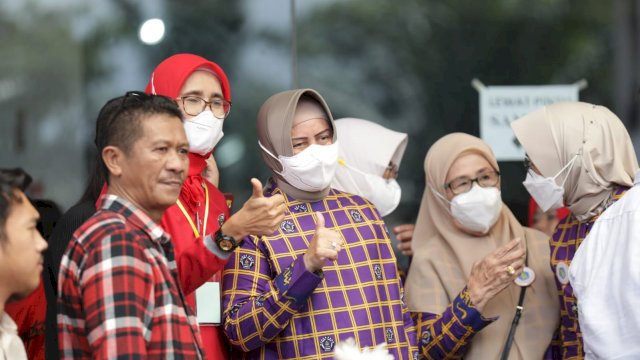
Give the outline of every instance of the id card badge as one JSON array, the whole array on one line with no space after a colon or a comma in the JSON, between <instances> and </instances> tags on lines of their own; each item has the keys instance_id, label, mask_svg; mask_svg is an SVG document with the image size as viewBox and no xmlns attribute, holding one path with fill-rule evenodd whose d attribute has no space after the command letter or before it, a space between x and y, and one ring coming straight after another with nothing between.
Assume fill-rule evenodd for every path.
<instances>
[{"instance_id":1,"label":"id card badge","mask_svg":"<svg viewBox=\"0 0 640 360\"><path fill-rule=\"evenodd\" d=\"M196 317L199 324L218 325L221 323L221 303L220 284L219 280L214 282L206 282L195 291L196 299Z\"/></svg>"}]
</instances>

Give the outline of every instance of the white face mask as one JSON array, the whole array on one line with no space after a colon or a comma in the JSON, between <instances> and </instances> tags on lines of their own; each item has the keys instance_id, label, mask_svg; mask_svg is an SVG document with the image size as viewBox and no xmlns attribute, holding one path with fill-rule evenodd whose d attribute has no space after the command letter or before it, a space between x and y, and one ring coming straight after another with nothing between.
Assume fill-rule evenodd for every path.
<instances>
[{"instance_id":1,"label":"white face mask","mask_svg":"<svg viewBox=\"0 0 640 360\"><path fill-rule=\"evenodd\" d=\"M575 160L578 155L575 155L554 177L545 177L536 173L532 170L528 171L525 181L523 181L523 185L534 199L542 211L545 212L563 207L564 183L566 180L566 176L562 185L558 185L554 180L566 170L564 169L571 169Z\"/></svg>"},{"instance_id":2,"label":"white face mask","mask_svg":"<svg viewBox=\"0 0 640 360\"><path fill-rule=\"evenodd\" d=\"M433 193L442 199L450 203L450 208L451 214L458 222L463 227L468 230L484 234L488 232L498 219L500 215L502 207L502 202L499 189L495 187L490 187L484 188L475 183L470 191L455 196L450 202L436 191L432 189Z\"/></svg>"},{"instance_id":3,"label":"white face mask","mask_svg":"<svg viewBox=\"0 0 640 360\"><path fill-rule=\"evenodd\" d=\"M341 160L338 162L346 168L347 173L352 183L343 191L358 195L370 201L377 209L383 217L388 215L396 209L401 199L401 188L395 179L387 180L380 176L369 174L348 165Z\"/></svg>"},{"instance_id":4,"label":"white face mask","mask_svg":"<svg viewBox=\"0 0 640 360\"><path fill-rule=\"evenodd\" d=\"M277 158L258 141L259 146L268 154L275 159L279 161L283 169L281 173L276 172L281 176L290 184L296 188L304 191L315 192L323 190L329 187L334 176L337 165L338 155L338 142L328 145L321 145L313 144L309 146L301 152L290 157L279 155Z\"/></svg>"},{"instance_id":5,"label":"white face mask","mask_svg":"<svg viewBox=\"0 0 640 360\"><path fill-rule=\"evenodd\" d=\"M202 155L205 155L211 152L223 136L224 134L222 130L223 126L223 119L216 118L211 111L207 110L202 112L198 115L190 119L186 119L184 122L184 126L188 141L189 141L189 151L195 153Z\"/></svg>"}]
</instances>

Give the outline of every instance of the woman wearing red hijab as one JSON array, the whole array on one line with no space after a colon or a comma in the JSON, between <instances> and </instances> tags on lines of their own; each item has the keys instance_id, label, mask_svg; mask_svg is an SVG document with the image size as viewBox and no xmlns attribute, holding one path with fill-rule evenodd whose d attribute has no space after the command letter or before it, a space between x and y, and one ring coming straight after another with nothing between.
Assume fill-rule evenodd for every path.
<instances>
[{"instance_id":1,"label":"woman wearing red hijab","mask_svg":"<svg viewBox=\"0 0 640 360\"><path fill-rule=\"evenodd\" d=\"M205 353L209 359L226 358L226 352L222 342L221 333L216 326L211 325L211 319L202 321L204 313L220 316L220 294L218 286L208 283L217 272L221 270L240 240L250 234L259 236L272 234L284 218L284 199L280 198L265 198L262 194L262 186L259 180L251 178L254 193L237 213L231 216L224 195L211 183L202 176L214 147L223 136L222 125L231 108L231 98L229 82L225 73L218 65L199 56L188 54L177 54L166 59L158 65L152 74L145 91L152 94L162 95L175 99L185 118L185 130L190 144L189 155L189 173L184 183L177 203L165 212L161 224L171 236L174 243L180 281L188 303L194 307L196 291L198 298L208 300L196 305Z\"/></svg>"}]
</instances>

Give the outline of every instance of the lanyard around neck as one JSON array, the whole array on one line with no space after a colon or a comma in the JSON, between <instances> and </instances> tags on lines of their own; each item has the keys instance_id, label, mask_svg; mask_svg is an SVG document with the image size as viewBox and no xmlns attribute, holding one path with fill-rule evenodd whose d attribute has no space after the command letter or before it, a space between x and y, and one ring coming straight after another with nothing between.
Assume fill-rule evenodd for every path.
<instances>
[{"instance_id":1,"label":"lanyard around neck","mask_svg":"<svg viewBox=\"0 0 640 360\"><path fill-rule=\"evenodd\" d=\"M519 298L515 313L509 331L500 359L503 360L507 360L512 346L515 335L515 332L518 325L524 308L523 306L525 298L526 290L528 286L522 286L520 289ZM526 252L525 261L525 267L528 263L528 252L527 239L526 234L524 235Z\"/></svg>"},{"instance_id":2,"label":"lanyard around neck","mask_svg":"<svg viewBox=\"0 0 640 360\"><path fill-rule=\"evenodd\" d=\"M178 198L177 204L180 209L185 217L188 221L192 228L194 235L198 238L200 237L200 233L198 227L194 223L192 219L188 213L179 199ZM209 195L208 188L203 181L202 185L205 191L205 212L203 222L203 226L202 233L206 235L206 229L209 210ZM197 210L195 215L197 221Z\"/></svg>"}]
</instances>

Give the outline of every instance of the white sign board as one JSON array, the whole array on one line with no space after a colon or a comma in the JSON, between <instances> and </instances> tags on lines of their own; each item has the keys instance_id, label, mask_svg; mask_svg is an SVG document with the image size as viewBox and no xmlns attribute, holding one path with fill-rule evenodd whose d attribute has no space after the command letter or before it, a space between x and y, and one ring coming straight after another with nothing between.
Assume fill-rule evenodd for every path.
<instances>
[{"instance_id":1,"label":"white sign board","mask_svg":"<svg viewBox=\"0 0 640 360\"><path fill-rule=\"evenodd\" d=\"M579 85L550 85L548 86L488 86L480 89L480 134L482 139L490 145L494 152L498 161L518 161L524 159L524 151L516 139L510 126L511 122L543 106L560 101L578 101Z\"/></svg>"}]
</instances>

